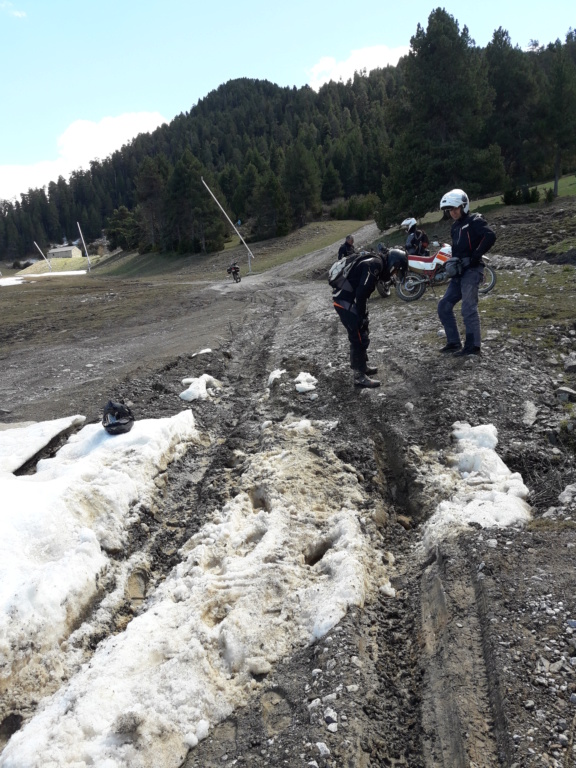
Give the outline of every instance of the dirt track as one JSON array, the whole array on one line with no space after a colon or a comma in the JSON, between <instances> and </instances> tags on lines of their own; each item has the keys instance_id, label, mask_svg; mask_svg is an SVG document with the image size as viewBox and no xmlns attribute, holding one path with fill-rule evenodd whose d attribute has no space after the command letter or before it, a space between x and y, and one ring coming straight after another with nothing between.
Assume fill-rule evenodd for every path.
<instances>
[{"instance_id":1,"label":"dirt track","mask_svg":"<svg viewBox=\"0 0 576 768\"><path fill-rule=\"evenodd\" d=\"M96 421L107 398L125 398L139 418L170 415L188 407L179 397L182 377L211 373L226 385L218 405L205 401L192 405L197 422L213 439L202 455L187 456L170 470L164 502L171 526L158 525L147 541L133 543L149 550L157 580L179 561L178 548L242 483L242 469L234 453L256 454L261 446L263 421L281 422L289 415L339 422L324 443L310 443L311 455L326 457L330 451L353 467L370 500L362 526L391 572L396 598L377 593L315 646L300 648L261 680L252 705L216 728L188 756L183 766L368 766L470 768L576 765L576 504L559 505L556 495L575 479L574 445L560 439L559 424L573 418L554 394L563 375L546 352L485 324L484 357L463 362L437 355L435 299L432 293L413 305L375 298L370 302L372 361L380 366L381 390L353 390L345 336L331 306L326 281L315 279L332 260L333 250L325 249L295 266L233 282L195 283L188 278L121 281L96 274L75 280L54 278L0 291L4 320L0 331L4 421L43 420L79 412ZM451 425L457 420L497 425L500 454L511 468L520 470L532 491L537 521L526 530L483 531L474 529L428 554L417 549L419 527L439 502L422 471L424 456L440 461L450 446ZM292 385L281 385L261 399L270 371L285 368L290 380L305 370L318 378L317 398L298 394ZM33 712L34 702L8 693L0 702L0 740ZM574 324L557 330L565 352L576 349ZM328 705L337 713L338 729L329 731L323 715ZM569 272L563 299L574 303L574 276ZM482 306L509 299L498 286ZM196 510L192 520L177 515L183 508ZM120 629L130 616L129 610L110 631ZM192 354L208 346L214 352L196 358Z\"/></svg>"}]
</instances>

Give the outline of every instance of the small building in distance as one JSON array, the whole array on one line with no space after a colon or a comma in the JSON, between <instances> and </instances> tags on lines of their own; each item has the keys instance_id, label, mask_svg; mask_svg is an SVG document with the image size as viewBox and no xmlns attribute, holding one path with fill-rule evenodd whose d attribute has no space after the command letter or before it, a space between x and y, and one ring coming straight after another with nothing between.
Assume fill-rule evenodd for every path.
<instances>
[{"instance_id":1,"label":"small building in distance","mask_svg":"<svg viewBox=\"0 0 576 768\"><path fill-rule=\"evenodd\" d=\"M82 257L82 252L77 246L73 245L68 245L51 248L48 252L48 258L71 258Z\"/></svg>"}]
</instances>

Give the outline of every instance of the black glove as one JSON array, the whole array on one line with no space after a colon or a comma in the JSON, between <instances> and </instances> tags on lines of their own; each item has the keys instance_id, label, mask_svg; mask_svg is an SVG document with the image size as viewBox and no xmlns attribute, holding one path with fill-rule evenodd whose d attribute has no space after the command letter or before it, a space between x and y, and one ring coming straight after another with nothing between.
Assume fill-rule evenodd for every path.
<instances>
[{"instance_id":1,"label":"black glove","mask_svg":"<svg viewBox=\"0 0 576 768\"><path fill-rule=\"evenodd\" d=\"M466 256L461 259L462 265L462 269L463 271L467 269L471 266L472 266L472 261L471 257Z\"/></svg>"}]
</instances>

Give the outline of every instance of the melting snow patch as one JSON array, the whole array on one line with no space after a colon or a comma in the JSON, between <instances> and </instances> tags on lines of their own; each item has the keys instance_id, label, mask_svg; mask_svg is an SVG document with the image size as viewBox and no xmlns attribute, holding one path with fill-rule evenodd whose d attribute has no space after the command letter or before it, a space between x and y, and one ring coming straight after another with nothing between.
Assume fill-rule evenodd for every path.
<instances>
[{"instance_id":1,"label":"melting snow patch","mask_svg":"<svg viewBox=\"0 0 576 768\"><path fill-rule=\"evenodd\" d=\"M227 717L236 707L246 703L258 685L255 679L302 644L313 642L335 626L351 606L362 606L368 592L385 581L370 542L362 532L358 514L367 502L356 476L332 454L325 459L309 452L310 439L317 443L324 423L314 422L305 427L279 431L263 451L247 459L239 490L181 550L182 561L148 599L147 610L132 620L124 632L101 642L91 660L54 696L24 728L13 735L0 760L0 766L43 768L48 765L93 765L138 768L175 768L181 764L188 749L207 736L209 726Z\"/></svg>"},{"instance_id":2,"label":"melting snow patch","mask_svg":"<svg viewBox=\"0 0 576 768\"><path fill-rule=\"evenodd\" d=\"M208 389L222 388L222 383L208 374L203 374L197 378L186 378L182 380L182 385L189 385L187 389L180 394L180 398L186 401L203 400L209 397Z\"/></svg>"},{"instance_id":3,"label":"melting snow patch","mask_svg":"<svg viewBox=\"0 0 576 768\"><path fill-rule=\"evenodd\" d=\"M81 425L85 422L85 416L75 414L75 416L31 424L21 427L7 428L0 433L0 471L13 473L45 447L55 438L62 433L68 430Z\"/></svg>"},{"instance_id":4,"label":"melting snow patch","mask_svg":"<svg viewBox=\"0 0 576 768\"><path fill-rule=\"evenodd\" d=\"M316 389L317 379L310 374L305 372L300 372L298 376L294 380L296 387L297 392L301 393L305 393Z\"/></svg>"},{"instance_id":5,"label":"melting snow patch","mask_svg":"<svg viewBox=\"0 0 576 768\"><path fill-rule=\"evenodd\" d=\"M475 523L484 528L501 527L527 522L531 515L530 507L525 500L529 492L519 473L512 473L496 453L497 431L493 425L482 425L473 427L464 422L456 422L453 426L453 434L456 444L450 463L456 470L453 480L455 491L450 500L440 502L435 511L424 527L423 538L424 546L428 549L440 541L468 527L470 523Z\"/></svg>"},{"instance_id":6,"label":"melting snow patch","mask_svg":"<svg viewBox=\"0 0 576 768\"><path fill-rule=\"evenodd\" d=\"M267 386L272 387L275 383L279 381L282 375L286 373L286 369L276 369L270 373L268 380Z\"/></svg>"},{"instance_id":7,"label":"melting snow patch","mask_svg":"<svg viewBox=\"0 0 576 768\"><path fill-rule=\"evenodd\" d=\"M111 436L98 424L88 425L71 437L54 458L39 461L35 475L15 476L8 473L0 473L0 674L4 686L15 683L14 675L25 674L29 687L37 679L38 695L44 682L60 665L61 645L81 619L98 594L100 575L116 567L105 551L121 551L125 545L127 529L134 519L130 514L136 501L152 505L157 491L155 480L171 460L181 455L187 442L197 435L191 411L185 411L170 419L138 421L127 435ZM0 432L0 446L6 437L7 432ZM33 765L25 760L17 765ZM52 764L65 765L57 760ZM0 765L6 765L2 756Z\"/></svg>"}]
</instances>

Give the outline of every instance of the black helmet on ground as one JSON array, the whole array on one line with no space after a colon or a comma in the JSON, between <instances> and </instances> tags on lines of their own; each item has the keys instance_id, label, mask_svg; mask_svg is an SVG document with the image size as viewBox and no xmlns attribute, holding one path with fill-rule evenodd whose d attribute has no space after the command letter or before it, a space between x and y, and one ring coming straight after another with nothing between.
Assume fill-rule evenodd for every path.
<instances>
[{"instance_id":1,"label":"black helmet on ground","mask_svg":"<svg viewBox=\"0 0 576 768\"><path fill-rule=\"evenodd\" d=\"M116 435L126 433L130 431L134 423L134 417L129 407L124 404L109 400L104 409L102 424L105 430L112 435Z\"/></svg>"}]
</instances>

